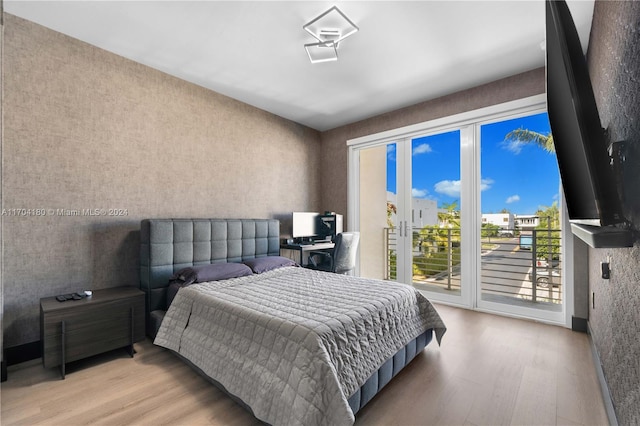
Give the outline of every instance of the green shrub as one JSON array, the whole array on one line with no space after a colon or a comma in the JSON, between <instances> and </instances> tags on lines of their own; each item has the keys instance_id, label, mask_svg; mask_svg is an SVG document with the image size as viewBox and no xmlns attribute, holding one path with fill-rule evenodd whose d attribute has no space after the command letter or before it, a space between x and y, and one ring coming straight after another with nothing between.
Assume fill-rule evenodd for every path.
<instances>
[{"instance_id":1,"label":"green shrub","mask_svg":"<svg viewBox=\"0 0 640 426\"><path fill-rule=\"evenodd\" d=\"M414 257L413 260L413 271L414 275L422 275L426 277L430 277L446 271L448 267L448 255L446 251L438 251L440 252L422 254ZM454 247L452 254L452 267L459 265L461 256L459 247Z\"/></svg>"}]
</instances>

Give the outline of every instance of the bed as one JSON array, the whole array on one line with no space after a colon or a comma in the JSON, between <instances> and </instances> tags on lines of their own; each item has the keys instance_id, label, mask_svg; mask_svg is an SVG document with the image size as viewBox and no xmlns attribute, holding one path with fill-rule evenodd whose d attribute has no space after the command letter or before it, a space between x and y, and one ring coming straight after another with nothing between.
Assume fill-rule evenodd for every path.
<instances>
[{"instance_id":1,"label":"bed","mask_svg":"<svg viewBox=\"0 0 640 426\"><path fill-rule=\"evenodd\" d=\"M298 267L279 257L279 221L269 219L149 219L141 222L141 288L146 292L147 333L156 344L169 349L248 409L259 419L270 424L330 425L353 424L356 413L431 341L434 334L439 343L446 329L436 311L426 299L410 286L383 281L340 275ZM235 266L250 267L251 272L226 279L193 283L172 294L169 283L178 271Z\"/></svg>"}]
</instances>

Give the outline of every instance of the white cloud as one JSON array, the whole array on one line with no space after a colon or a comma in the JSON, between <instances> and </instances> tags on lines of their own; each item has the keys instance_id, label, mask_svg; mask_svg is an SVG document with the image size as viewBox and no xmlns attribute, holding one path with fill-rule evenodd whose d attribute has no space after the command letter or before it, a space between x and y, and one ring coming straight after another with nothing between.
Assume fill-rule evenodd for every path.
<instances>
[{"instance_id":1,"label":"white cloud","mask_svg":"<svg viewBox=\"0 0 640 426\"><path fill-rule=\"evenodd\" d=\"M495 181L489 178L484 178L482 179L481 180L481 188L480 186L481 191L484 191L490 189L492 185L494 182Z\"/></svg>"},{"instance_id":2,"label":"white cloud","mask_svg":"<svg viewBox=\"0 0 640 426\"><path fill-rule=\"evenodd\" d=\"M442 180L444 181L437 182L434 186L436 192L452 197L460 197L460 180L453 181L451 180Z\"/></svg>"},{"instance_id":3,"label":"white cloud","mask_svg":"<svg viewBox=\"0 0 640 426\"><path fill-rule=\"evenodd\" d=\"M450 197L460 197L460 180L442 180L435 184L434 187L436 191L441 194L447 195ZM485 178L480 183L480 191L486 191L487 189L491 189L491 185L493 185L493 179Z\"/></svg>"},{"instance_id":4,"label":"white cloud","mask_svg":"<svg viewBox=\"0 0 640 426\"><path fill-rule=\"evenodd\" d=\"M412 197L417 198L426 198L429 193L429 191L425 189L422 189L412 188Z\"/></svg>"},{"instance_id":5,"label":"white cloud","mask_svg":"<svg viewBox=\"0 0 640 426\"><path fill-rule=\"evenodd\" d=\"M432 152L432 149L429 144L425 143L423 143L413 148L412 153L412 155L416 155L428 153Z\"/></svg>"},{"instance_id":6,"label":"white cloud","mask_svg":"<svg viewBox=\"0 0 640 426\"><path fill-rule=\"evenodd\" d=\"M520 198L518 194L510 196L506 199L506 203L508 204L520 201Z\"/></svg>"},{"instance_id":7,"label":"white cloud","mask_svg":"<svg viewBox=\"0 0 640 426\"><path fill-rule=\"evenodd\" d=\"M520 154L522 150L522 148L525 144L524 142L517 140L504 140L501 145L502 147L516 155Z\"/></svg>"},{"instance_id":8,"label":"white cloud","mask_svg":"<svg viewBox=\"0 0 640 426\"><path fill-rule=\"evenodd\" d=\"M439 182L434 185L436 192L452 197L460 197L460 192L461 184L460 180L444 180ZM491 188L491 187L494 182L491 178L483 178L481 181L481 191L485 191Z\"/></svg>"},{"instance_id":9,"label":"white cloud","mask_svg":"<svg viewBox=\"0 0 640 426\"><path fill-rule=\"evenodd\" d=\"M396 161L396 155L395 157L396 149L396 145L394 144L388 144L387 147L387 156L390 161Z\"/></svg>"}]
</instances>

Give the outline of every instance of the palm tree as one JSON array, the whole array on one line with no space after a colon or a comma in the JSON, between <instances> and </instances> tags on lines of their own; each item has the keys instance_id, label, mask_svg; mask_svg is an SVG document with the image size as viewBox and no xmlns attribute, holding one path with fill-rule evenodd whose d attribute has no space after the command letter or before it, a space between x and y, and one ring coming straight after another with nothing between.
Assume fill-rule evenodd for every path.
<instances>
[{"instance_id":1,"label":"palm tree","mask_svg":"<svg viewBox=\"0 0 640 426\"><path fill-rule=\"evenodd\" d=\"M550 153L555 153L555 148L553 140L553 135L550 133L546 135L526 129L519 128L508 133L505 137L505 141L512 141L524 143L533 143L537 145L545 150Z\"/></svg>"},{"instance_id":2,"label":"palm tree","mask_svg":"<svg viewBox=\"0 0 640 426\"><path fill-rule=\"evenodd\" d=\"M397 214L397 210L396 206L392 203L388 201L387 202L387 226L390 228L394 228L394 225L392 220L392 216L393 214Z\"/></svg>"},{"instance_id":3,"label":"palm tree","mask_svg":"<svg viewBox=\"0 0 640 426\"><path fill-rule=\"evenodd\" d=\"M442 203L438 213L439 225L433 226L427 225L420 230L416 240L427 252L431 249L436 249L439 251L447 251L452 239L457 242L459 242L460 217L458 207L458 200L451 203Z\"/></svg>"},{"instance_id":4,"label":"palm tree","mask_svg":"<svg viewBox=\"0 0 640 426\"><path fill-rule=\"evenodd\" d=\"M442 203L440 211L438 213L438 218L441 226L450 227L460 228L460 218L458 209L458 202L457 200L450 203Z\"/></svg>"}]
</instances>

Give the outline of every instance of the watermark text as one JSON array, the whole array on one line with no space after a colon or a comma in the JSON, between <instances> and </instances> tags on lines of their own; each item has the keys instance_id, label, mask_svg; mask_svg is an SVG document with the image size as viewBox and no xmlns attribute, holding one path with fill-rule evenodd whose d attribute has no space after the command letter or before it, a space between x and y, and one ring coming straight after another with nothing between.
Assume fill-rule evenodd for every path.
<instances>
[{"instance_id":1,"label":"watermark text","mask_svg":"<svg viewBox=\"0 0 640 426\"><path fill-rule=\"evenodd\" d=\"M1 216L6 217L76 217L117 217L128 216L128 209L120 208L81 208L77 209L57 208L3 208L1 211Z\"/></svg>"}]
</instances>

